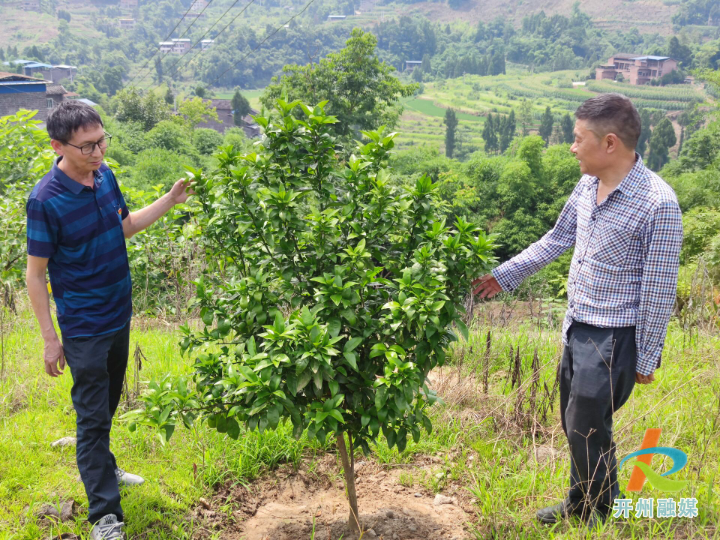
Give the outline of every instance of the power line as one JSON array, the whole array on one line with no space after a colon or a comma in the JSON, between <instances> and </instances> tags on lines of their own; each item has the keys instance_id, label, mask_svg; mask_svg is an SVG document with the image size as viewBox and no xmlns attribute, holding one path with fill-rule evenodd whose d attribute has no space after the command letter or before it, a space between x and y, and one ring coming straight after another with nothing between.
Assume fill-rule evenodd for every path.
<instances>
[{"instance_id":1,"label":"power line","mask_svg":"<svg viewBox=\"0 0 720 540\"><path fill-rule=\"evenodd\" d=\"M294 15L283 24L277 27L272 33L268 35L254 48L250 51L237 62L230 67L209 83L208 86L211 86L223 77L226 73L235 68L239 64L248 58L251 54L255 52L270 38L283 28L290 24L293 20L304 13L316 0L310 0L304 7L303 9Z\"/></svg>"},{"instance_id":2,"label":"power line","mask_svg":"<svg viewBox=\"0 0 720 540\"><path fill-rule=\"evenodd\" d=\"M240 1L236 0L234 4L204 33L192 47L183 53L173 65L169 69L169 71L174 69L177 74L177 68L184 57L195 47L202 42L202 41L225 15ZM214 37L216 38L220 35L252 5L257 0L250 0L240 12ZM188 60L188 63L203 52L201 48L199 51ZM145 78L143 77L139 83Z\"/></svg>"},{"instance_id":3,"label":"power line","mask_svg":"<svg viewBox=\"0 0 720 540\"><path fill-rule=\"evenodd\" d=\"M186 12L185 12L181 18L165 39L162 41L167 41L171 37L174 32L180 25L189 13L195 3L192 1ZM160 52L159 46L156 51L145 63L140 69L136 75L125 85L122 87L129 86L136 79L140 72L142 72L148 65L153 58ZM203 11L207 8L210 2L208 2ZM192 26L192 22L188 27L188 30Z\"/></svg>"}]
</instances>

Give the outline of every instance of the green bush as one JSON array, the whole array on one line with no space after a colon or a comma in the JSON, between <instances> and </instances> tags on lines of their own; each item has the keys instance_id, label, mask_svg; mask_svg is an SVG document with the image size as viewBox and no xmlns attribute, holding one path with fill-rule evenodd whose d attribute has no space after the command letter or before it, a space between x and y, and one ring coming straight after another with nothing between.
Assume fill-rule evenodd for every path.
<instances>
[{"instance_id":1,"label":"green bush","mask_svg":"<svg viewBox=\"0 0 720 540\"><path fill-rule=\"evenodd\" d=\"M147 132L145 136L146 147L163 149L178 153L192 153L192 146L189 140L192 134L190 130L181 124L171 120L165 120L160 122Z\"/></svg>"},{"instance_id":2,"label":"green bush","mask_svg":"<svg viewBox=\"0 0 720 540\"><path fill-rule=\"evenodd\" d=\"M720 237L720 211L718 210L705 207L698 207L691 210L683 215L683 228L684 236L683 245L681 253L681 262L685 264L697 259L701 254L710 252L710 247L713 243L716 237Z\"/></svg>"},{"instance_id":3,"label":"green bush","mask_svg":"<svg viewBox=\"0 0 720 540\"><path fill-rule=\"evenodd\" d=\"M206 128L196 128L192 135L192 141L195 148L203 155L211 155L217 148L223 144L224 140L223 135L212 129Z\"/></svg>"},{"instance_id":4,"label":"green bush","mask_svg":"<svg viewBox=\"0 0 720 540\"><path fill-rule=\"evenodd\" d=\"M15 115L0 117L0 197L0 290L0 303L14 305L14 292L24 283L23 274L26 257L26 225L25 204L32 188L51 168L54 156L49 144L49 139L45 130L40 127L41 122L33 119L38 111L19 110Z\"/></svg>"},{"instance_id":5,"label":"green bush","mask_svg":"<svg viewBox=\"0 0 720 540\"><path fill-rule=\"evenodd\" d=\"M130 172L130 176L127 182L129 186L143 190L151 190L152 186L161 185L167 190L180 178L185 175L185 163L191 162L191 158L163 148L149 148L137 154L135 163Z\"/></svg>"},{"instance_id":6,"label":"green bush","mask_svg":"<svg viewBox=\"0 0 720 540\"><path fill-rule=\"evenodd\" d=\"M238 127L233 127L225 130L222 145L226 146L231 145L237 150L244 150L248 148L251 142L250 140L246 138L244 131Z\"/></svg>"}]
</instances>

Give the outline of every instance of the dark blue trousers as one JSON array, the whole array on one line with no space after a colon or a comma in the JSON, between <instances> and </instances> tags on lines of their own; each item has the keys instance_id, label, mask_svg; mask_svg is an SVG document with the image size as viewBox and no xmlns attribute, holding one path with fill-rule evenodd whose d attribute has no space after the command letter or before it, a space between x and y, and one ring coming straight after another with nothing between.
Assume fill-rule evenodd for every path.
<instances>
[{"instance_id":1,"label":"dark blue trousers","mask_svg":"<svg viewBox=\"0 0 720 540\"><path fill-rule=\"evenodd\" d=\"M89 509L88 521L94 523L106 515L115 514L119 521L123 519L118 482L115 472L116 466L115 458L110 449L110 435L112 420L120 399L128 359L130 322L121 330L100 336L71 338L63 337L63 348L73 379L71 395L77 418L77 440L76 455L78 468L88 497Z\"/></svg>"},{"instance_id":2,"label":"dark blue trousers","mask_svg":"<svg viewBox=\"0 0 720 540\"><path fill-rule=\"evenodd\" d=\"M592 506L606 513L612 508L613 501L618 495L616 447L613 437L613 413L621 408L630 396L634 386L637 359L635 337L635 327L601 328L573 321L568 333L568 344L564 350L560 368L560 392L562 425L568 439L571 456L570 487L568 501L580 510L589 510Z\"/></svg>"}]
</instances>

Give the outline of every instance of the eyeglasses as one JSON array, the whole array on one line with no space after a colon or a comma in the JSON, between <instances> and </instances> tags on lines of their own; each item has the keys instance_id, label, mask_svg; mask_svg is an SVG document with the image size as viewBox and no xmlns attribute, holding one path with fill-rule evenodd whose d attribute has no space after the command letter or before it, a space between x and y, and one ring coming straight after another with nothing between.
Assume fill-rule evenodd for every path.
<instances>
[{"instance_id":1,"label":"eyeglasses","mask_svg":"<svg viewBox=\"0 0 720 540\"><path fill-rule=\"evenodd\" d=\"M94 143L89 143L79 146L72 144L68 142L63 143L73 147L74 147L79 149L83 155L91 155L95 150L96 146L104 151L110 144L112 137L113 136L104 131L104 137L98 141Z\"/></svg>"}]
</instances>

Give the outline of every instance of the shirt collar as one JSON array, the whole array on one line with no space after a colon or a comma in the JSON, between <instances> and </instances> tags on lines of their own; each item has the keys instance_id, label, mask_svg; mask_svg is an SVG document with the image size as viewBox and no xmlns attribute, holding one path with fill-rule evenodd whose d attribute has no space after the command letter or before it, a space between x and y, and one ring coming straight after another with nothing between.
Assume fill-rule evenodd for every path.
<instances>
[{"instance_id":1,"label":"shirt collar","mask_svg":"<svg viewBox=\"0 0 720 540\"><path fill-rule=\"evenodd\" d=\"M642 158L636 151L635 156L635 164L626 176L617 187L612 191L620 191L628 196L632 196L640 186L641 181L645 175L645 166ZM591 184L598 184L600 178L593 176L591 179Z\"/></svg>"},{"instance_id":2,"label":"shirt collar","mask_svg":"<svg viewBox=\"0 0 720 540\"><path fill-rule=\"evenodd\" d=\"M640 183L645 175L645 167L641 156L636 151L635 155L636 159L633 167L625 178L621 182L618 186L617 189L621 191L628 196L632 196L636 190L640 187Z\"/></svg>"},{"instance_id":3,"label":"shirt collar","mask_svg":"<svg viewBox=\"0 0 720 540\"><path fill-rule=\"evenodd\" d=\"M62 159L62 155L55 160L52 170L53 175L60 183L74 194L77 195L81 193L86 186L70 178L65 172L60 169L59 164ZM99 171L94 171L95 182L96 186L98 183L98 179L101 178Z\"/></svg>"}]
</instances>

